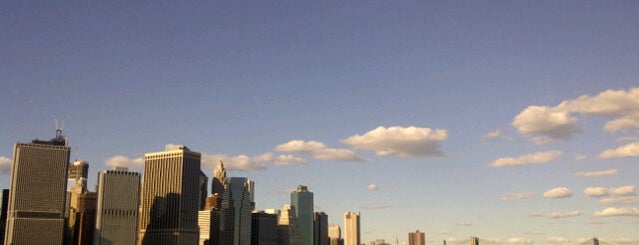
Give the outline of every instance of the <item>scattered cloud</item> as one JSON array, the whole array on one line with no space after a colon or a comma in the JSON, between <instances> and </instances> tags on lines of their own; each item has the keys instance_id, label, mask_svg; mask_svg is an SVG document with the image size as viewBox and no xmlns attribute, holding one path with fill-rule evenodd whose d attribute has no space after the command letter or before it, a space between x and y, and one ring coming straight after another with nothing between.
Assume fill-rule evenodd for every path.
<instances>
[{"instance_id":1,"label":"scattered cloud","mask_svg":"<svg viewBox=\"0 0 639 245\"><path fill-rule=\"evenodd\" d=\"M435 157L444 155L440 148L439 142L447 139L448 135L447 131L443 129L420 128L412 126L408 127L399 127L401 126L387 127L381 126L362 135L354 135L342 140L342 142L356 149L375 151L378 156L394 155L402 157Z\"/></svg>"},{"instance_id":2,"label":"scattered cloud","mask_svg":"<svg viewBox=\"0 0 639 245\"><path fill-rule=\"evenodd\" d=\"M519 237L511 237L513 238L508 238L506 241L507 244L522 244L529 245L534 244L534 240L533 242L532 240Z\"/></svg>"},{"instance_id":3,"label":"scattered cloud","mask_svg":"<svg viewBox=\"0 0 639 245\"><path fill-rule=\"evenodd\" d=\"M610 192L616 195L627 196L632 196L636 195L636 187L633 185L632 185L621 186L623 187L612 188L611 187Z\"/></svg>"},{"instance_id":4,"label":"scattered cloud","mask_svg":"<svg viewBox=\"0 0 639 245\"><path fill-rule=\"evenodd\" d=\"M255 170L265 170L267 167L267 163L273 161L273 153L264 153L264 154L252 157L245 155L230 156L222 154L215 154L211 155L207 154L202 154L202 165L210 169L215 169L219 161L224 162L225 169L232 170L238 170L242 171Z\"/></svg>"},{"instance_id":5,"label":"scattered cloud","mask_svg":"<svg viewBox=\"0 0 639 245\"><path fill-rule=\"evenodd\" d=\"M569 218L579 216L581 215L581 212L576 210L568 213L550 213L548 217L552 219L556 219Z\"/></svg>"},{"instance_id":6,"label":"scattered cloud","mask_svg":"<svg viewBox=\"0 0 639 245\"><path fill-rule=\"evenodd\" d=\"M517 157L512 157L500 158L494 161L490 166L498 168L499 167L512 167L525 165L530 164L534 164L545 163L557 159L563 155L562 151L555 150L555 151L538 152L536 153L524 155Z\"/></svg>"},{"instance_id":7,"label":"scattered cloud","mask_svg":"<svg viewBox=\"0 0 639 245\"><path fill-rule=\"evenodd\" d=\"M630 204L634 204L639 202L637 198L633 196L628 196L626 197L604 198L599 200L599 203L603 205L617 205Z\"/></svg>"},{"instance_id":8,"label":"scattered cloud","mask_svg":"<svg viewBox=\"0 0 639 245\"><path fill-rule=\"evenodd\" d=\"M365 161L365 159L361 157L356 155L353 151L347 149L327 148L325 144L321 142L315 141L292 140L288 142L277 146L273 149L278 152L291 152L304 155L307 155L319 160L347 161Z\"/></svg>"},{"instance_id":9,"label":"scattered cloud","mask_svg":"<svg viewBox=\"0 0 639 245\"><path fill-rule=\"evenodd\" d=\"M495 139L497 138L509 140L513 138L506 136L504 136L501 132L501 130L497 130L495 131L489 132L483 135L482 137L488 139Z\"/></svg>"},{"instance_id":10,"label":"scattered cloud","mask_svg":"<svg viewBox=\"0 0 639 245\"><path fill-rule=\"evenodd\" d=\"M545 241L550 244L559 244L570 243L572 242L568 239L564 237L551 236Z\"/></svg>"},{"instance_id":11,"label":"scattered cloud","mask_svg":"<svg viewBox=\"0 0 639 245\"><path fill-rule=\"evenodd\" d=\"M620 158L631 157L635 157L639 156L639 142L633 142L635 143L630 143L623 146L621 146L615 149L610 149L606 150L600 154L599 154L598 158L603 159Z\"/></svg>"},{"instance_id":12,"label":"scattered cloud","mask_svg":"<svg viewBox=\"0 0 639 245\"><path fill-rule=\"evenodd\" d=\"M592 172L579 172L575 173L575 176L582 177L594 178L608 176L613 176L618 174L618 169L610 169L608 170Z\"/></svg>"},{"instance_id":13,"label":"scattered cloud","mask_svg":"<svg viewBox=\"0 0 639 245\"><path fill-rule=\"evenodd\" d=\"M578 154L576 155L575 156L575 161L582 161L588 158L587 157L586 155Z\"/></svg>"},{"instance_id":14,"label":"scattered cloud","mask_svg":"<svg viewBox=\"0 0 639 245\"><path fill-rule=\"evenodd\" d=\"M622 136L617 139L617 141L627 141L625 142L631 141L629 142L635 141L639 141L639 138L638 138L634 136Z\"/></svg>"},{"instance_id":15,"label":"scattered cloud","mask_svg":"<svg viewBox=\"0 0 639 245\"><path fill-rule=\"evenodd\" d=\"M608 190L606 188L600 187L588 187L584 189L584 194L591 197L599 197L608 196L609 194Z\"/></svg>"},{"instance_id":16,"label":"scattered cloud","mask_svg":"<svg viewBox=\"0 0 639 245\"><path fill-rule=\"evenodd\" d=\"M278 166L282 166L301 165L306 165L307 161L302 158L293 156L294 155L278 155L273 161L274 165Z\"/></svg>"},{"instance_id":17,"label":"scattered cloud","mask_svg":"<svg viewBox=\"0 0 639 245\"><path fill-rule=\"evenodd\" d=\"M110 158L109 158L105 161L105 165L115 167L117 167L139 168L144 166L144 159L140 157L141 158L129 159L128 157L120 155L117 155Z\"/></svg>"},{"instance_id":18,"label":"scattered cloud","mask_svg":"<svg viewBox=\"0 0 639 245\"><path fill-rule=\"evenodd\" d=\"M362 209L369 210L381 210L386 209L391 207L391 205L369 205L371 206L366 206L362 207Z\"/></svg>"},{"instance_id":19,"label":"scattered cloud","mask_svg":"<svg viewBox=\"0 0 639 245\"><path fill-rule=\"evenodd\" d=\"M569 112L563 111L559 109L543 106L529 106L514 118L512 124L521 134L532 137L533 141L538 144L544 144L556 140L564 140L570 138L572 134L579 131L577 124L577 118L571 117Z\"/></svg>"},{"instance_id":20,"label":"scattered cloud","mask_svg":"<svg viewBox=\"0 0 639 245\"><path fill-rule=\"evenodd\" d=\"M12 164L12 160L9 158L2 156L0 156L0 174L8 174L11 172Z\"/></svg>"},{"instance_id":21,"label":"scattered cloud","mask_svg":"<svg viewBox=\"0 0 639 245\"><path fill-rule=\"evenodd\" d=\"M527 217L531 217L535 218L539 217L543 217L546 216L542 213L531 213L527 215L529 216Z\"/></svg>"},{"instance_id":22,"label":"scattered cloud","mask_svg":"<svg viewBox=\"0 0 639 245\"><path fill-rule=\"evenodd\" d=\"M639 216L639 208L620 208L610 207L612 208L607 208L601 211L594 212L594 216L604 217L609 216Z\"/></svg>"},{"instance_id":23,"label":"scattered cloud","mask_svg":"<svg viewBox=\"0 0 639 245\"><path fill-rule=\"evenodd\" d=\"M303 154L308 154L314 151L327 148L325 144L321 142L315 141L292 140L288 142L277 146L276 145L275 151L280 152L293 152Z\"/></svg>"},{"instance_id":24,"label":"scattered cloud","mask_svg":"<svg viewBox=\"0 0 639 245\"><path fill-rule=\"evenodd\" d=\"M530 192L523 192L521 193L514 193L504 194L506 195L502 196L502 200L506 201L519 200L528 199L533 197L534 195L534 193Z\"/></svg>"},{"instance_id":25,"label":"scattered cloud","mask_svg":"<svg viewBox=\"0 0 639 245\"><path fill-rule=\"evenodd\" d=\"M544 193L544 197L547 198L552 199L563 198L567 198L572 196L573 194L573 192L569 189L565 187L557 187L559 188L554 188L549 190Z\"/></svg>"},{"instance_id":26,"label":"scattered cloud","mask_svg":"<svg viewBox=\"0 0 639 245\"><path fill-rule=\"evenodd\" d=\"M545 233L546 232L538 231L527 231L529 232L525 232L522 234L529 235L544 235Z\"/></svg>"},{"instance_id":27,"label":"scattered cloud","mask_svg":"<svg viewBox=\"0 0 639 245\"><path fill-rule=\"evenodd\" d=\"M512 126L516 128L520 133L531 138L535 143L547 143L552 141L569 139L573 134L580 131L578 127L578 119L572 115L574 113L589 116L599 116L611 119L605 123L603 130L610 132L615 132L639 128L639 88L634 88L627 90L607 90L600 93L596 96L583 95L575 99L562 101L561 103L553 107L545 106L529 106L517 115L512 122Z\"/></svg>"},{"instance_id":28,"label":"scattered cloud","mask_svg":"<svg viewBox=\"0 0 639 245\"><path fill-rule=\"evenodd\" d=\"M455 223L457 224L455 225L460 226L472 226L473 224L469 222L465 221L460 221Z\"/></svg>"},{"instance_id":29,"label":"scattered cloud","mask_svg":"<svg viewBox=\"0 0 639 245\"><path fill-rule=\"evenodd\" d=\"M367 189L370 191L377 191L379 189L378 185L374 184L369 184L371 185L368 185Z\"/></svg>"}]
</instances>

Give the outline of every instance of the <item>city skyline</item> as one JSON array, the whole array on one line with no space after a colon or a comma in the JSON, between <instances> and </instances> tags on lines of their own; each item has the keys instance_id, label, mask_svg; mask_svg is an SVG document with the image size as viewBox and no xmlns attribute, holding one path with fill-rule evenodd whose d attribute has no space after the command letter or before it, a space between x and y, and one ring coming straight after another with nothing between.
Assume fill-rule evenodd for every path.
<instances>
[{"instance_id":1,"label":"city skyline","mask_svg":"<svg viewBox=\"0 0 639 245\"><path fill-rule=\"evenodd\" d=\"M118 165L143 174L144 153L157 151L167 144L183 144L201 154L202 171L212 180L217 163L222 160L229 177L244 177L255 182L254 202L257 210L279 208L290 202L290 192L302 184L314 192L314 211L327 213L329 225L343 225L343 211L361 211L361 241L405 239L407 231L423 231L428 242L467 240L472 236L505 244L575 244L595 236L608 241L638 244L639 204L637 199L639 142L639 28L639 2L521 2L499 1L471 2L353 2L167 3L38 3L21 1L0 3L0 26L6 33L0 36L0 163L0 187L9 188L14 143L53 136L55 115L65 121L63 131L70 141L71 158L90 162L87 187L93 192L99 172Z\"/></svg>"}]
</instances>

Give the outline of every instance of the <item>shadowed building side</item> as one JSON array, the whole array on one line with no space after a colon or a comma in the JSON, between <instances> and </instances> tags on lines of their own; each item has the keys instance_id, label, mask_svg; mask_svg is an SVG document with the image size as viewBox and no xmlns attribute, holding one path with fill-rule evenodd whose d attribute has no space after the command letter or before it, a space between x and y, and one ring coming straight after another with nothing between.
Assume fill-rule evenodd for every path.
<instances>
[{"instance_id":1,"label":"shadowed building side","mask_svg":"<svg viewBox=\"0 0 639 245\"><path fill-rule=\"evenodd\" d=\"M130 245L135 245L137 242L138 230L138 216L139 212L138 208L140 196L140 174L135 172L129 172L128 169L115 167L114 170L101 171L98 175L96 220L93 245L109 245L113 244Z\"/></svg>"}]
</instances>

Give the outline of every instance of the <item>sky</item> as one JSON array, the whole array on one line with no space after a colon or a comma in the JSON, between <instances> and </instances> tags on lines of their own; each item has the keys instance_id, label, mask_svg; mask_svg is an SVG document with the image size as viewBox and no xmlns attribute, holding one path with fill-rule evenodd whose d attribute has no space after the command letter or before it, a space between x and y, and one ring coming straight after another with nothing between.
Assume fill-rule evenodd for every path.
<instances>
[{"instance_id":1,"label":"sky","mask_svg":"<svg viewBox=\"0 0 639 245\"><path fill-rule=\"evenodd\" d=\"M248 177L255 182L257 209L280 208L290 202L290 191L304 184L315 194L315 210L327 212L330 224L343 225L344 211L361 211L361 234L363 243L378 239L407 241L407 233L418 229L426 233L428 244L466 244L470 236L479 236L485 244L576 244L593 237L620 244L639 244L639 202L637 194L639 163L639 1L178 1L87 1L3 1L0 8L0 187L8 189L14 143L54 137L55 117L64 122L63 133L69 139L73 158L90 163L89 185L93 187L98 171L121 165L142 173L144 153L162 151L167 144L182 144L202 154L202 170L210 177L218 161L223 160L231 177Z\"/></svg>"}]
</instances>

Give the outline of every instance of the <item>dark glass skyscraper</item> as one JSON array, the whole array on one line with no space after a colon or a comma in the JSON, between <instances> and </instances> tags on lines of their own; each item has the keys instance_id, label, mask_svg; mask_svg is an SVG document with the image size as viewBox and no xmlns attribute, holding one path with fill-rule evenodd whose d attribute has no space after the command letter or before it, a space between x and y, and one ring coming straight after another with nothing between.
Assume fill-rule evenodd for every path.
<instances>
[{"instance_id":1,"label":"dark glass skyscraper","mask_svg":"<svg viewBox=\"0 0 639 245\"><path fill-rule=\"evenodd\" d=\"M313 245L313 237L314 239L313 231L314 199L313 193L308 190L307 186L299 185L297 188L297 190L291 193L291 205L295 207L295 212L302 236L302 240L304 245Z\"/></svg>"}]
</instances>

